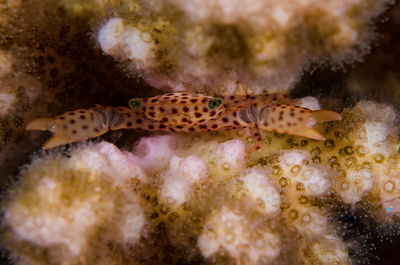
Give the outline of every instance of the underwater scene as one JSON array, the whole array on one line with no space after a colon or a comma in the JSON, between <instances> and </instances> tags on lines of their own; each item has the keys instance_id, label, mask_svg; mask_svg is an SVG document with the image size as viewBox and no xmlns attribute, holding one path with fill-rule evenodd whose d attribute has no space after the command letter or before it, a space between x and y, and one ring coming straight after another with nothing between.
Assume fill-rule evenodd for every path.
<instances>
[{"instance_id":1,"label":"underwater scene","mask_svg":"<svg viewBox=\"0 0 400 265\"><path fill-rule=\"evenodd\" d=\"M33 265L207 264L270 265L398 264L400 259L400 103L400 4L392 0L3 0L0 6L0 264Z\"/></svg>"}]
</instances>

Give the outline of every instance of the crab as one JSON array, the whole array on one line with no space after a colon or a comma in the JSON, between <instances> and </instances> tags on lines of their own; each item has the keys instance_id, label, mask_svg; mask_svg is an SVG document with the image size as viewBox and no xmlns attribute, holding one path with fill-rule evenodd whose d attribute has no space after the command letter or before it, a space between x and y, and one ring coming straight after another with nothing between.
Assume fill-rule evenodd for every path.
<instances>
[{"instance_id":1,"label":"crab","mask_svg":"<svg viewBox=\"0 0 400 265\"><path fill-rule=\"evenodd\" d=\"M317 140L326 140L323 136L313 128L316 123L321 122L341 120L340 114L329 110L318 110L314 111L296 105L297 100L289 98L281 93L257 95L215 97L199 94L176 92L161 95L149 98L134 98L129 101L129 107L115 107L96 105L92 108L69 111L57 116L41 118L31 121L27 126L26 130L47 130L52 132L53 136L44 144L43 148L47 149L100 136L111 130L130 129L137 129L149 131L188 132L200 132L248 128L255 144L246 151L250 153L261 148L263 144L260 129L280 133L306 137Z\"/></svg>"}]
</instances>

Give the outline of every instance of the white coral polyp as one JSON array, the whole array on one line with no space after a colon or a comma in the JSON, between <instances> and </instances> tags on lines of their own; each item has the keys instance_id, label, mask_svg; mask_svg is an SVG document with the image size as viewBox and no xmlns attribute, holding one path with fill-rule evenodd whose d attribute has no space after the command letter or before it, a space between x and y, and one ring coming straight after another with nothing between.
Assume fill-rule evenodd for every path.
<instances>
[{"instance_id":1,"label":"white coral polyp","mask_svg":"<svg viewBox=\"0 0 400 265\"><path fill-rule=\"evenodd\" d=\"M217 146L216 156L215 154L216 162L218 167L222 167L230 170L230 172L237 172L243 168L245 156L245 144L240 140L229 140Z\"/></svg>"},{"instance_id":2,"label":"white coral polyp","mask_svg":"<svg viewBox=\"0 0 400 265\"><path fill-rule=\"evenodd\" d=\"M99 30L97 39L102 50L106 53L119 58L127 58L133 60L136 64L136 68L139 69L142 67L150 67L153 62L153 54L154 44L151 36L148 32L143 32L132 26L125 25L122 18L112 18Z\"/></svg>"},{"instance_id":3,"label":"white coral polyp","mask_svg":"<svg viewBox=\"0 0 400 265\"><path fill-rule=\"evenodd\" d=\"M195 156L191 156L184 158L175 156L171 158L169 168L161 177L164 181L161 187L160 193L162 198L168 202L174 205L179 205L185 202L189 196L192 189L193 184L206 178L207 176L207 168L205 162L200 158Z\"/></svg>"},{"instance_id":4,"label":"white coral polyp","mask_svg":"<svg viewBox=\"0 0 400 265\"><path fill-rule=\"evenodd\" d=\"M386 139L390 132L388 126L383 122L379 122L369 121L371 122L366 122L364 126L366 135L366 138L367 142L366 143L368 147L371 147L376 144Z\"/></svg>"},{"instance_id":5,"label":"white coral polyp","mask_svg":"<svg viewBox=\"0 0 400 265\"><path fill-rule=\"evenodd\" d=\"M18 203L11 204L7 209L5 216L5 220L12 228L20 239L33 242L42 247L49 247L60 244L65 245L69 251L71 256L77 256L85 251L89 236L95 226L99 220L99 216L95 211L93 205L97 200L96 196L84 199L86 200L81 202L73 201L70 207L62 207L52 211L47 211L47 208L31 213L22 205ZM38 183L37 190L37 194L45 204L50 204L59 202L62 191L61 183L51 179L44 178ZM110 212L113 208L113 204L111 201L107 207Z\"/></svg>"},{"instance_id":6,"label":"white coral polyp","mask_svg":"<svg viewBox=\"0 0 400 265\"><path fill-rule=\"evenodd\" d=\"M314 196L318 196L324 194L329 188L331 184L329 180L329 175L327 171L327 170L322 167L319 167L305 166L301 174L301 177L295 178L301 182L305 188L306 194L309 195Z\"/></svg>"},{"instance_id":7,"label":"white coral polyp","mask_svg":"<svg viewBox=\"0 0 400 265\"><path fill-rule=\"evenodd\" d=\"M305 152L299 151L283 151L282 155L280 156L279 161L283 168L288 168L288 169L295 165L301 165L304 160L307 160L307 156Z\"/></svg>"},{"instance_id":8,"label":"white coral polyp","mask_svg":"<svg viewBox=\"0 0 400 265\"><path fill-rule=\"evenodd\" d=\"M329 224L326 216L325 216L318 212L314 209L307 210L300 214L299 218L297 219L295 223L295 228L296 226L298 232L304 236L311 238L312 237L320 237L325 235L329 230Z\"/></svg>"},{"instance_id":9,"label":"white coral polyp","mask_svg":"<svg viewBox=\"0 0 400 265\"><path fill-rule=\"evenodd\" d=\"M328 234L323 237L319 239L312 242L310 248L312 252L317 257L326 264L351 264L348 252L348 245L344 242L338 237L332 234Z\"/></svg>"},{"instance_id":10,"label":"white coral polyp","mask_svg":"<svg viewBox=\"0 0 400 265\"><path fill-rule=\"evenodd\" d=\"M137 164L146 171L149 175L154 173L167 166L171 157L176 155L177 149L179 145L179 137L172 135L163 135L159 136L156 136L144 138L141 138L139 142L135 147L132 153L128 154L129 159Z\"/></svg>"},{"instance_id":11,"label":"white coral polyp","mask_svg":"<svg viewBox=\"0 0 400 265\"><path fill-rule=\"evenodd\" d=\"M320 166L310 165L304 162L308 160L308 155L303 151L283 151L279 159L280 164L282 168L284 174L289 177L293 181L299 182L304 186L306 194L313 196L318 196L323 194L328 191L331 185L329 178L328 170L324 167Z\"/></svg>"},{"instance_id":12,"label":"white coral polyp","mask_svg":"<svg viewBox=\"0 0 400 265\"><path fill-rule=\"evenodd\" d=\"M96 172L101 172L110 177L115 185L123 187L129 179L136 178L144 182L147 178L146 175L142 168L134 161L129 158L126 153L122 153L117 147L110 143L106 142L102 142L95 145L80 149L74 152L69 161L71 167L80 168L84 168Z\"/></svg>"},{"instance_id":13,"label":"white coral polyp","mask_svg":"<svg viewBox=\"0 0 400 265\"><path fill-rule=\"evenodd\" d=\"M274 216L273 215L279 214L280 210L280 203L281 205L280 195L278 191L269 178L268 174L260 169L253 169L248 173L241 178L243 182L248 191L248 195L255 200L259 200L263 201L263 214Z\"/></svg>"},{"instance_id":14,"label":"white coral polyp","mask_svg":"<svg viewBox=\"0 0 400 265\"><path fill-rule=\"evenodd\" d=\"M297 100L296 105L300 106L301 107L310 109L314 111L316 110L320 110L321 108L320 104L318 99L314 97L308 96L309 97L304 97Z\"/></svg>"},{"instance_id":15,"label":"white coral polyp","mask_svg":"<svg viewBox=\"0 0 400 265\"><path fill-rule=\"evenodd\" d=\"M121 37L124 31L124 26L123 19L119 18L111 18L106 24L101 27L98 33L97 39L100 46L102 50L106 53L114 56L118 56L119 50L119 44L121 41Z\"/></svg>"},{"instance_id":16,"label":"white coral polyp","mask_svg":"<svg viewBox=\"0 0 400 265\"><path fill-rule=\"evenodd\" d=\"M361 101L356 104L355 108L359 108L364 115L366 120L360 127L358 132L359 136L356 140L356 144L365 146L369 148L371 152L380 153L378 152L387 154L391 150L389 149L385 140L389 137L388 136L397 132L396 122L397 113L395 109L391 106L386 104L380 104L370 101Z\"/></svg>"},{"instance_id":17,"label":"white coral polyp","mask_svg":"<svg viewBox=\"0 0 400 265\"><path fill-rule=\"evenodd\" d=\"M347 181L340 184L338 191L342 198L345 203L354 204L361 200L366 193L372 189L374 183L374 179L370 170L366 169L363 169L358 171L354 170L347 170Z\"/></svg>"},{"instance_id":18,"label":"white coral polyp","mask_svg":"<svg viewBox=\"0 0 400 265\"><path fill-rule=\"evenodd\" d=\"M122 51L127 58L134 60L138 60L146 64L146 60L152 56L152 51L153 47L151 37L148 33L142 32L137 29L132 27L128 27L123 33L120 45Z\"/></svg>"},{"instance_id":19,"label":"white coral polyp","mask_svg":"<svg viewBox=\"0 0 400 265\"><path fill-rule=\"evenodd\" d=\"M280 253L281 246L279 237L271 231L267 230L258 230L256 231L250 227L250 220L243 216L225 207L220 210L213 213L209 220L205 224L197 242L199 249L204 257L209 258L213 255L217 254L220 249L225 250L230 256L238 261L245 256L249 259L249 264L257 264L257 262L262 262L265 264L272 262Z\"/></svg>"},{"instance_id":20,"label":"white coral polyp","mask_svg":"<svg viewBox=\"0 0 400 265\"><path fill-rule=\"evenodd\" d=\"M145 224L146 222L143 210L138 204L134 203L123 206L123 212L119 227L117 226L123 238L123 243L128 243L132 245L136 244L139 240Z\"/></svg>"}]
</instances>

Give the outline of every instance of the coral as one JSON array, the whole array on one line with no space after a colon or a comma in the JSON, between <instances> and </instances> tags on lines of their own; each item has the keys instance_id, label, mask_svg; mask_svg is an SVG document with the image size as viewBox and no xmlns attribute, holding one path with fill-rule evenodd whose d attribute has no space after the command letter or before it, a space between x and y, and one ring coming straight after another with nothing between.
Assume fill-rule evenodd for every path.
<instances>
[{"instance_id":1,"label":"coral","mask_svg":"<svg viewBox=\"0 0 400 265\"><path fill-rule=\"evenodd\" d=\"M355 242L342 240L337 233L338 229L330 217L330 208L340 204L363 208L380 223L392 224L398 221L400 185L397 178L399 156L396 120L397 111L392 106L361 100L352 108L343 110L343 121L327 123L320 128L328 138L325 142L264 132L264 148L246 157L245 146L253 144L248 139L248 133L235 131L160 135L142 138L131 152L121 151L111 144L105 142L81 146L69 152L68 156L49 154L35 159L21 174L21 182L8 197L4 207L3 235L7 244L18 256L20 265L32 259L38 264L68 260L74 265L79 259L121 262L168 263L177 257L185 262L198 262L203 259L219 264L232 261L249 264L286 264L300 261L305 264L351 264L353 259L348 252ZM320 103L315 98L307 97L298 101L318 107ZM110 243L120 251L100 252ZM43 256L44 251L51 255Z\"/></svg>"},{"instance_id":2,"label":"coral","mask_svg":"<svg viewBox=\"0 0 400 265\"><path fill-rule=\"evenodd\" d=\"M151 85L158 88L168 87L174 91L189 90L201 92L207 91L219 94L250 93L289 91L299 80L301 73L313 63L321 64L328 61L335 67L361 59L363 54L369 51L369 44L374 35L371 26L373 19L379 15L391 1L382 0L368 1L267 1L259 0L233 1L197 1L161 0L152 2L142 1L132 1L134 7L129 12L124 8L116 12L98 29L97 38L100 46L104 52L123 62L132 73L138 73Z\"/></svg>"},{"instance_id":3,"label":"coral","mask_svg":"<svg viewBox=\"0 0 400 265\"><path fill-rule=\"evenodd\" d=\"M198 239L198 246L203 256L208 258L223 249L227 252L229 256L235 259L237 263L243 262L249 264L255 264L259 263L268 264L272 261L279 255L281 247L279 237L269 229L258 229L252 226L251 222L245 216L237 214L225 208L223 208L211 216L210 220L205 223L203 230Z\"/></svg>"},{"instance_id":4,"label":"coral","mask_svg":"<svg viewBox=\"0 0 400 265\"><path fill-rule=\"evenodd\" d=\"M263 1L259 0L231 1L132 0L116 1L46 0L10 1L0 2L0 187L9 191L2 197L0 237L2 245L10 252L9 259L14 264L154 264L336 264L367 263L361 258L373 248L364 244L366 230L358 230L357 224L368 221L383 227L379 240L389 234L398 234L400 198L397 110L394 106L377 103L380 95L387 101L398 103L398 88L395 27L380 28L385 35L383 46L364 65L357 64L344 81L330 73L328 83L343 81L344 85L328 94L340 98L344 91L370 98L344 109L342 121L318 126L328 141L323 142L263 132L264 148L247 156L244 150L253 144L248 131L152 135L136 134L107 134L104 139L117 142L118 147L98 139L87 145L82 143L33 155L30 163L28 155L42 145L48 134L24 132L26 123L38 117L55 115L67 110L90 107L96 104L124 106L131 97L153 96L160 93L132 76L137 74L150 84L164 90L204 92L211 95L290 91L298 82L303 72L324 65L342 69L343 65L361 60L370 50L370 43L375 36L373 25L392 0L342 1ZM297 101L299 105L315 110L322 106L339 111L355 98L331 99L324 93L320 103L315 97L305 97ZM303 96L329 89L323 84L320 89L295 90L293 94ZM390 15L390 23L398 24L398 4ZM393 70L386 72L386 61L392 62ZM14 177L19 180L8 186L2 185Z\"/></svg>"},{"instance_id":5,"label":"coral","mask_svg":"<svg viewBox=\"0 0 400 265\"><path fill-rule=\"evenodd\" d=\"M161 200L167 202L172 205L176 204L179 205L185 202L191 191L191 186L195 183L200 181L206 178L207 172L206 165L203 160L195 156L189 156L183 159L175 156L170 159L170 163L169 168L161 177L163 183L161 187L160 194Z\"/></svg>"},{"instance_id":6,"label":"coral","mask_svg":"<svg viewBox=\"0 0 400 265\"><path fill-rule=\"evenodd\" d=\"M94 260L99 258L100 252L92 256L94 249L101 248L103 252L107 244L134 245L138 243L146 223L143 209L140 205L138 197L129 188L128 184L132 179L144 177L139 168L127 160L123 154L114 145L103 142L94 146L90 146L72 152L70 159L56 154L35 159L30 166L23 171L21 176L22 184L12 191L13 200L5 206L4 224L5 241L20 254L18 258L20 264L31 264L66 263L77 264L81 258ZM38 251L31 252L34 248Z\"/></svg>"}]
</instances>

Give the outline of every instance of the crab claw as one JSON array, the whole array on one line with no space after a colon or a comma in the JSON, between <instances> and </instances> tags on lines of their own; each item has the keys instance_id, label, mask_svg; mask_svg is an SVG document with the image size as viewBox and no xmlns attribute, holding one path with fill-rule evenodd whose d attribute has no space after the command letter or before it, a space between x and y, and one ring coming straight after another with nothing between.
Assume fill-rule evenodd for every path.
<instances>
[{"instance_id":1,"label":"crab claw","mask_svg":"<svg viewBox=\"0 0 400 265\"><path fill-rule=\"evenodd\" d=\"M71 138L60 136L55 135L56 127L56 120L55 118L51 118L45 117L46 118L42 118L36 119L32 121L27 125L26 130L30 131L34 130L38 130L47 131L53 132L53 136L48 140L46 142L42 148L47 149L66 144L72 142Z\"/></svg>"},{"instance_id":2,"label":"crab claw","mask_svg":"<svg viewBox=\"0 0 400 265\"><path fill-rule=\"evenodd\" d=\"M317 140L325 140L325 137L323 136L312 127L317 123L322 122L341 120L341 115L333 111L325 110L318 110L316 111L312 111L309 120L310 118L309 125L307 125L311 127L304 129L304 132L300 132L299 134L294 134L297 135L302 136Z\"/></svg>"},{"instance_id":3,"label":"crab claw","mask_svg":"<svg viewBox=\"0 0 400 265\"><path fill-rule=\"evenodd\" d=\"M54 118L50 118L46 117L44 118L39 118L32 121L27 125L26 130L30 131L33 130L43 130L43 131L47 130L53 132L55 125L55 120Z\"/></svg>"},{"instance_id":4,"label":"crab claw","mask_svg":"<svg viewBox=\"0 0 400 265\"><path fill-rule=\"evenodd\" d=\"M306 137L317 140L325 140L325 137L323 136L313 128L316 123L329 121L340 120L341 118L340 114L327 110L320 110L314 111L300 107L281 104L277 104L275 105L267 105L261 106L259 113L259 119L257 125L260 128L266 130L280 133Z\"/></svg>"},{"instance_id":5,"label":"crab claw","mask_svg":"<svg viewBox=\"0 0 400 265\"><path fill-rule=\"evenodd\" d=\"M319 122L323 122L332 121L341 120L341 115L333 111L327 110L317 110L311 112L311 118L313 118L317 124Z\"/></svg>"},{"instance_id":6,"label":"crab claw","mask_svg":"<svg viewBox=\"0 0 400 265\"><path fill-rule=\"evenodd\" d=\"M27 125L26 130L47 130L53 133L53 136L44 144L43 148L47 149L74 142L76 142L92 138L106 133L109 129L105 124L103 114L99 111L105 111L97 105L96 110L92 109L81 109L74 111L70 111L60 115L50 118L50 117L35 119Z\"/></svg>"}]
</instances>

